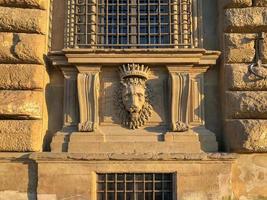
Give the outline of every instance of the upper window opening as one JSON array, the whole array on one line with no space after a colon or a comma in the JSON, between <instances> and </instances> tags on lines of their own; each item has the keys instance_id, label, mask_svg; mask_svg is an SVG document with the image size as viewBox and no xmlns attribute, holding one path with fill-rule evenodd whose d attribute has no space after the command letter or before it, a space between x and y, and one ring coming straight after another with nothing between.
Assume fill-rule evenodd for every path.
<instances>
[{"instance_id":1,"label":"upper window opening","mask_svg":"<svg viewBox=\"0 0 267 200\"><path fill-rule=\"evenodd\" d=\"M126 48L190 48L197 47L198 34L196 27L197 23L194 24L194 19L197 15L196 2L196 0L68 0L68 12L67 19L65 47L70 48L113 48L117 49Z\"/></svg>"}]
</instances>

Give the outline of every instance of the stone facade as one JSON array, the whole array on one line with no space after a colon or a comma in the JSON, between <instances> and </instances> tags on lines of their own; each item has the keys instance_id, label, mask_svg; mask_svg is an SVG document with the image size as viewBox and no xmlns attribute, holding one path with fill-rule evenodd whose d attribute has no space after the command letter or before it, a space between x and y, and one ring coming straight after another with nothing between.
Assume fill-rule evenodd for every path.
<instances>
[{"instance_id":1,"label":"stone facade","mask_svg":"<svg viewBox=\"0 0 267 200\"><path fill-rule=\"evenodd\" d=\"M262 152L266 151L266 129L267 119L264 113L266 111L265 104L266 79L257 77L251 73L248 67L251 63L256 62L260 59L263 65L255 68L255 72L262 76L267 76L266 70L263 66L266 62L266 56L265 48L267 39L263 33L263 39L256 46L256 40L259 32L265 32L267 28L264 17L266 9L264 1L254 1L252 6L252 1L241 1L237 2L232 2L228 4L223 3L221 7L221 18L223 21L224 27L222 35L223 63L222 67L224 68L223 78L223 82L225 93L225 98L223 107L225 108L225 141L228 150L232 150L240 152Z\"/></svg>"},{"instance_id":2,"label":"stone facade","mask_svg":"<svg viewBox=\"0 0 267 200\"><path fill-rule=\"evenodd\" d=\"M0 1L0 74L0 98L1 103L0 114L1 118L0 122L1 126L1 151L42 151L42 140L44 133L43 127L44 111L44 102L45 76L44 57L47 47L47 41L48 14L46 9L48 8L48 2L44 1Z\"/></svg>"},{"instance_id":3,"label":"stone facade","mask_svg":"<svg viewBox=\"0 0 267 200\"><path fill-rule=\"evenodd\" d=\"M267 56L267 0L203 0L203 20L204 26L210 30L203 30L203 37L195 43L203 43L204 49L154 49L150 50L130 49L121 50L71 49L63 49L64 31L64 0L54 1L50 8L49 2L45 0L0 0L0 195L0 199L29 200L97 199L97 186L96 181L98 173L173 173L173 200L267 200L267 77ZM144 102L152 105L142 117L135 114L137 108L142 106ZM215 18L219 13L216 36L210 34L213 27L211 18ZM53 51L47 52L50 38ZM139 70L132 70L132 63L136 63ZM127 71L121 67L130 63L130 67ZM151 70L145 75L143 65ZM215 61L221 53L220 62ZM125 88L119 88L119 84L124 84ZM53 29L48 29L50 22ZM148 90L153 94L148 97ZM141 96L136 100L136 93ZM209 125L215 132L208 129ZM220 90L215 87L220 84ZM216 76L217 71L221 80ZM140 104L133 104L138 100Z\"/></svg>"}]
</instances>

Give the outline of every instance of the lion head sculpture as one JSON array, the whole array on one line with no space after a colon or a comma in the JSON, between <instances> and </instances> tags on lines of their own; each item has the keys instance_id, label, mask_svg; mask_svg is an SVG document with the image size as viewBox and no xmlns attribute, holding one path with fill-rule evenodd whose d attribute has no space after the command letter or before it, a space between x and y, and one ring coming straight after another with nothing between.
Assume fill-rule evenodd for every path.
<instances>
[{"instance_id":1,"label":"lion head sculpture","mask_svg":"<svg viewBox=\"0 0 267 200\"><path fill-rule=\"evenodd\" d=\"M144 125L147 120L151 117L151 113L152 107L150 103L150 91L146 83L148 79L149 73L150 72L149 68L143 65L133 64L123 65L123 66L119 68L120 76L120 87L119 94L116 95L116 103L119 107L119 116L121 119L123 125L131 129L136 129Z\"/></svg>"}]
</instances>

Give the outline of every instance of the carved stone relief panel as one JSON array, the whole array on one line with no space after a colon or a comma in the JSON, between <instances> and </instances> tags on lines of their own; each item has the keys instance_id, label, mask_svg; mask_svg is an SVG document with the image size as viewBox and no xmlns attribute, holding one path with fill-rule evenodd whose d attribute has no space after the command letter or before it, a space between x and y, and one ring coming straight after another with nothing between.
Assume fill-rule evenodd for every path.
<instances>
[{"instance_id":1,"label":"carved stone relief panel","mask_svg":"<svg viewBox=\"0 0 267 200\"><path fill-rule=\"evenodd\" d=\"M139 88L137 83L140 78L140 72L135 72L123 71L119 71L119 67L122 67L123 65L111 67L103 67L101 75L100 114L100 122L101 126L119 125L127 128L134 129L144 126L166 126L167 122L167 117L166 110L168 96L167 93L167 79L168 75L166 71L163 67L150 67L150 71L146 78L144 78L144 88L141 83ZM140 120L134 125L131 125L131 117L136 117ZM141 100L135 99L133 97L137 91L143 94L139 94ZM138 114L135 115L135 109L139 114L142 113L142 118L138 118ZM135 75L139 73L139 79L134 79ZM133 105L133 101L137 101L137 105ZM145 113L142 112L142 108L146 109ZM132 86L136 83L136 87ZM132 76L128 74L133 73ZM134 112L130 113L132 109ZM125 97L123 100L123 94ZM141 69L142 65L140 65Z\"/></svg>"}]
</instances>

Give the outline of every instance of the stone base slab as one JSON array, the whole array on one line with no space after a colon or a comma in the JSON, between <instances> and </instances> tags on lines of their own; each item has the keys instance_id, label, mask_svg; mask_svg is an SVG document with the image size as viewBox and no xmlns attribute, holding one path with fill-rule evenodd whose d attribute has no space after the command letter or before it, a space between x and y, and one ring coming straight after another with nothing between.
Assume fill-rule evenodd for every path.
<instances>
[{"instance_id":1,"label":"stone base slab","mask_svg":"<svg viewBox=\"0 0 267 200\"><path fill-rule=\"evenodd\" d=\"M150 134L139 133L127 134L123 133L111 134L105 134L98 132L72 132L71 134L62 132L58 132L54 137L51 144L51 148L52 152L86 153L133 153L135 152L140 153L144 152L149 153L191 153L212 152L218 152L218 145L214 134L203 127L192 129L187 132L167 132L166 134L148 133Z\"/></svg>"}]
</instances>

